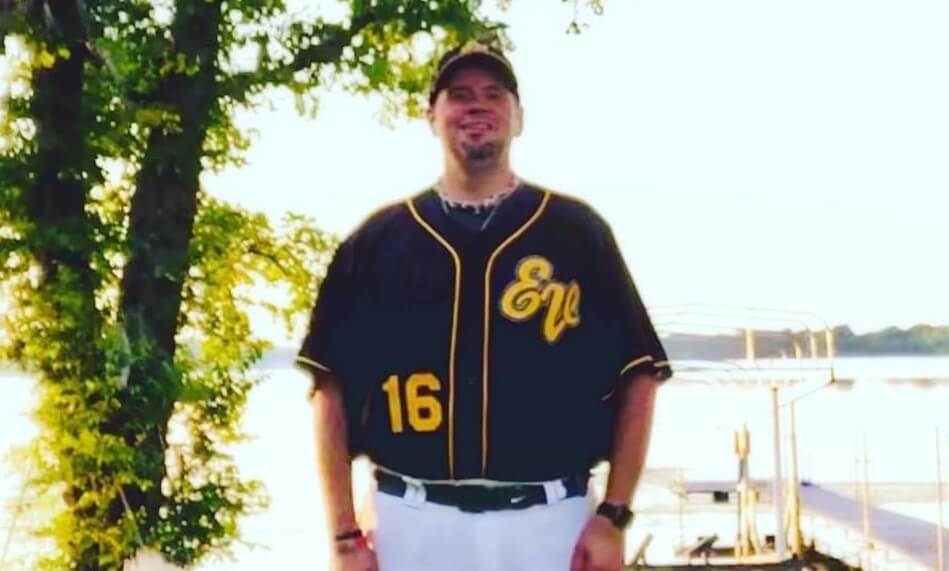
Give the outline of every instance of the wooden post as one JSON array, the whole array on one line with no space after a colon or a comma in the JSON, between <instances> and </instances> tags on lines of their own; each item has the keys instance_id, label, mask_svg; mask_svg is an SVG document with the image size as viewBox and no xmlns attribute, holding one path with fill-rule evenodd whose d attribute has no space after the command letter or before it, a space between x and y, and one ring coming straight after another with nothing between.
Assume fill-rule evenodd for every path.
<instances>
[{"instance_id":1,"label":"wooden post","mask_svg":"<svg viewBox=\"0 0 949 571\"><path fill-rule=\"evenodd\" d=\"M684 505L686 494L686 490L684 482L683 470L681 467L677 469L677 479L679 487L678 504L678 539L680 547L685 545L684 536Z\"/></svg>"},{"instance_id":2,"label":"wooden post","mask_svg":"<svg viewBox=\"0 0 949 571\"><path fill-rule=\"evenodd\" d=\"M803 555L804 542L801 527L799 488L799 479L796 428L795 403L792 399L789 405L791 472L789 490L789 500L791 523L791 547L792 553L799 556Z\"/></svg>"},{"instance_id":3,"label":"wooden post","mask_svg":"<svg viewBox=\"0 0 949 571\"><path fill-rule=\"evenodd\" d=\"M736 487L737 497L738 530L735 548L735 557L740 561L746 556L760 553L760 547L757 537L754 516L755 505L754 498L755 491L752 486L748 469L748 459L750 452L750 435L746 422L734 434L734 448L739 461L738 483Z\"/></svg>"},{"instance_id":4,"label":"wooden post","mask_svg":"<svg viewBox=\"0 0 949 571\"><path fill-rule=\"evenodd\" d=\"M775 512L775 542L776 554L779 561L783 561L786 556L786 532L784 524L784 500L782 486L781 447L780 425L779 390L777 384L771 384L774 443L773 503Z\"/></svg>"},{"instance_id":5,"label":"wooden post","mask_svg":"<svg viewBox=\"0 0 949 571\"><path fill-rule=\"evenodd\" d=\"M938 570L945 571L944 538L943 501L941 459L941 444L939 427L937 424L936 429L936 457L937 479L938 520L937 537L937 548Z\"/></svg>"},{"instance_id":6,"label":"wooden post","mask_svg":"<svg viewBox=\"0 0 949 571\"><path fill-rule=\"evenodd\" d=\"M863 489L863 527L865 542L865 552L867 556L865 568L865 571L872 571L872 559L873 545L870 516L869 479L869 470L868 441L866 432L864 432L864 444L863 449L864 455L863 462L864 466Z\"/></svg>"}]
</instances>

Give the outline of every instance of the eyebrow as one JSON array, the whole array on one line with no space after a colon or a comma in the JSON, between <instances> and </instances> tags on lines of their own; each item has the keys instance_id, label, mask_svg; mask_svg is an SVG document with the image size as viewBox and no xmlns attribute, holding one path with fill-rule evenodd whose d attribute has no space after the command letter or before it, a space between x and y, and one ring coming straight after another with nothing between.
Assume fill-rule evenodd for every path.
<instances>
[{"instance_id":1,"label":"eyebrow","mask_svg":"<svg viewBox=\"0 0 949 571\"><path fill-rule=\"evenodd\" d=\"M492 83L481 87L466 85L455 85L447 86L445 89L450 92L467 91L474 91L479 89L482 91L497 92L501 92L505 90L504 86L496 83Z\"/></svg>"}]
</instances>

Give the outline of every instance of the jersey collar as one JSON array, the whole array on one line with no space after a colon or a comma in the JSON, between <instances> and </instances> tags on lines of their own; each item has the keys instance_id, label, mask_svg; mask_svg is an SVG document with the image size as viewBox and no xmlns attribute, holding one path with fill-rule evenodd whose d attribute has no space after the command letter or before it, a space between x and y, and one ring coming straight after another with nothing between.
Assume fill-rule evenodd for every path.
<instances>
[{"instance_id":1,"label":"jersey collar","mask_svg":"<svg viewBox=\"0 0 949 571\"><path fill-rule=\"evenodd\" d=\"M464 250L472 248L491 250L519 229L539 208L545 192L529 184L523 183L498 205L492 221L487 227L480 231L468 227L451 218L444 210L439 196L433 188L428 189L411 199L415 208L421 217L440 235L457 250Z\"/></svg>"}]
</instances>

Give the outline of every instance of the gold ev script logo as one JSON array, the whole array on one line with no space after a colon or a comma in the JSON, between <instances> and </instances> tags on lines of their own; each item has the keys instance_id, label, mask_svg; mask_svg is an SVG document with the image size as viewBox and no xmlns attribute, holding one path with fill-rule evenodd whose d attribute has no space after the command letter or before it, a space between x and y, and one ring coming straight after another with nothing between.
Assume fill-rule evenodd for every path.
<instances>
[{"instance_id":1,"label":"gold ev script logo","mask_svg":"<svg viewBox=\"0 0 949 571\"><path fill-rule=\"evenodd\" d=\"M521 322L530 319L543 308L547 310L542 326L543 335L550 344L559 340L568 327L576 327L580 322L579 310L581 293L580 285L575 281L566 284L553 280L553 265L546 259L539 256L529 256L519 262L515 272L515 280L506 287L501 297L500 308L503 315L512 321Z\"/></svg>"}]
</instances>

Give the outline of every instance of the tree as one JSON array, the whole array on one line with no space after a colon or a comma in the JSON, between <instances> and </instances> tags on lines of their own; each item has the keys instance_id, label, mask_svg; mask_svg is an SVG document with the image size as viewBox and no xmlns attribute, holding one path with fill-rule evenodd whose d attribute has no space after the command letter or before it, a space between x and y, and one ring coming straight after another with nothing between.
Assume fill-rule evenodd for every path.
<instances>
[{"instance_id":1,"label":"tree","mask_svg":"<svg viewBox=\"0 0 949 571\"><path fill-rule=\"evenodd\" d=\"M37 415L43 429L32 458L38 467L36 485L63 495L63 509L46 533L56 540L57 556L44 563L54 569L116 569L141 546L152 546L174 563L192 563L235 537L237 517L262 504L259 486L241 479L221 448L240 437L235 425L254 379L250 370L267 345L250 334L246 308L261 304L289 323L307 308L336 240L297 216L275 229L265 218L211 199L201 192L200 173L237 162L249 142L231 123L234 110L261 103L266 89L277 86L293 89L302 108L312 107L320 84L339 77L355 92L382 92L391 106L417 113L433 56L422 44L440 47L501 30L478 15L476 0L349 0L347 16L339 21L290 14L281 0L111 0L94 3L77 0L6 0L0 4L0 31L13 67L12 90L0 105L0 281L14 306L2 318L11 334L2 352L38 377L43 395ZM284 287L289 301L280 307L258 301L252 292L255 283Z\"/></svg>"}]
</instances>

